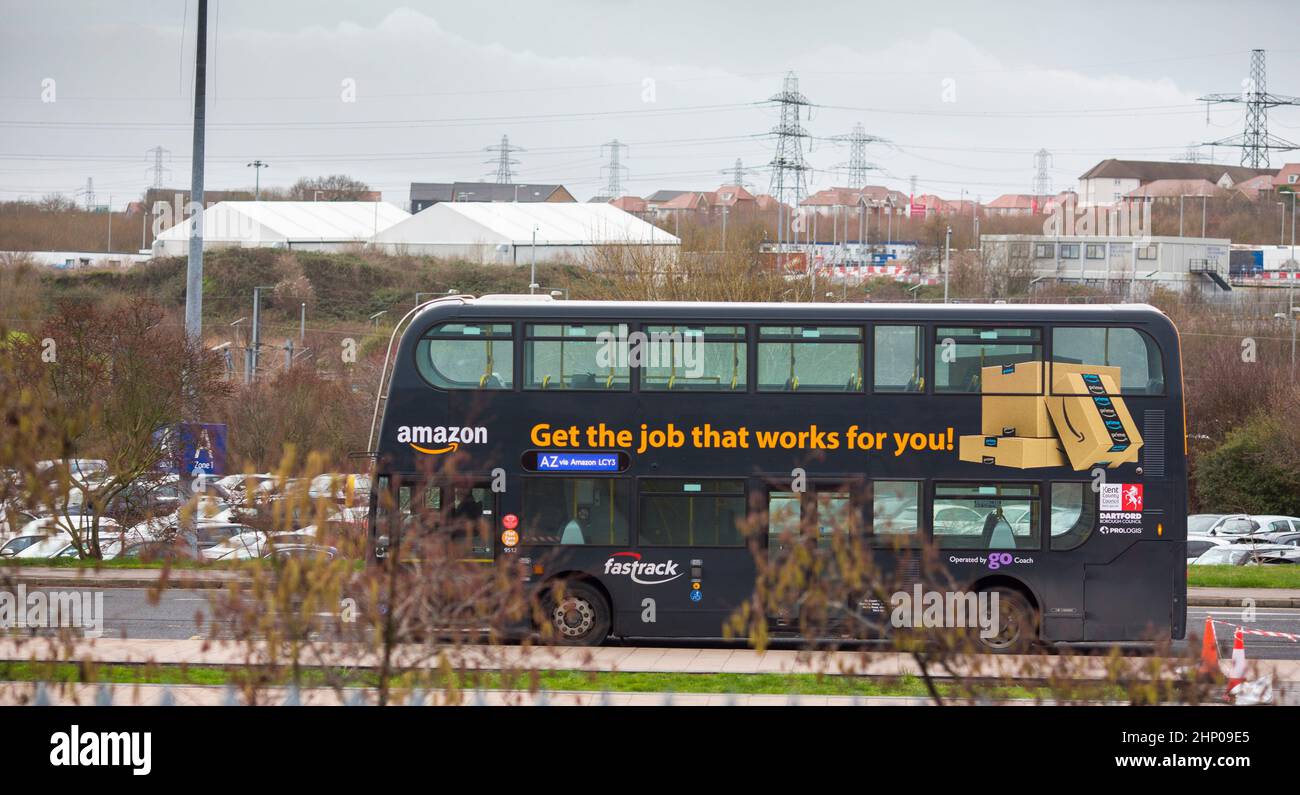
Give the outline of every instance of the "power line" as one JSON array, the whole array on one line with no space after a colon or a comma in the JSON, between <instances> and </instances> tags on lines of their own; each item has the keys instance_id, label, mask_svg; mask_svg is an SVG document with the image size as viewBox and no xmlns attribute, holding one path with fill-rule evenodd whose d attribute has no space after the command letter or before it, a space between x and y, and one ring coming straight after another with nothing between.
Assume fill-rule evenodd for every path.
<instances>
[{"instance_id":1,"label":"power line","mask_svg":"<svg viewBox=\"0 0 1300 795\"><path fill-rule=\"evenodd\" d=\"M509 142L508 135L502 135L501 144L485 147L484 151L498 153L498 157L493 160L484 161L488 164L496 163L495 181L499 184L510 184L512 180L511 167L519 164L518 160L512 158L510 153L525 151L522 147L512 146Z\"/></svg>"},{"instance_id":2,"label":"power line","mask_svg":"<svg viewBox=\"0 0 1300 795\"><path fill-rule=\"evenodd\" d=\"M162 188L164 184L164 174L170 173L170 169L166 168L163 164L165 155L170 160L170 150L158 145L146 151L146 154L153 155L153 165L146 170L153 172L152 187L156 189Z\"/></svg>"},{"instance_id":3,"label":"power line","mask_svg":"<svg viewBox=\"0 0 1300 795\"><path fill-rule=\"evenodd\" d=\"M1207 115L1209 104L1235 103L1246 105L1245 127L1242 134L1231 136L1209 143L1209 145L1242 148L1241 165L1256 168L1267 168L1269 164L1269 150L1290 151L1300 148L1297 144L1268 133L1268 108L1300 105L1300 98L1292 96L1271 94L1266 91L1266 74L1265 51L1261 49L1252 49L1250 77L1243 82L1243 90L1238 94L1223 93L1207 95L1198 99L1207 103Z\"/></svg>"},{"instance_id":4,"label":"power line","mask_svg":"<svg viewBox=\"0 0 1300 795\"><path fill-rule=\"evenodd\" d=\"M771 132L776 138L775 154L770 164L773 171L769 191L779 202L797 206L807 193L806 174L808 167L804 162L802 150L803 140L809 136L800 123L800 114L803 108L812 105L807 97L800 93L797 76L791 70L784 78L782 91L770 97L768 101L778 103L780 108L780 122Z\"/></svg>"},{"instance_id":5,"label":"power line","mask_svg":"<svg viewBox=\"0 0 1300 795\"><path fill-rule=\"evenodd\" d=\"M610 199L615 199L623 196L622 178L625 167L620 164L620 150L626 150L627 146L616 138L611 141L601 145L602 156L606 147L610 149L610 157L609 164L602 169L608 171L608 180L606 192Z\"/></svg>"},{"instance_id":6,"label":"power line","mask_svg":"<svg viewBox=\"0 0 1300 795\"><path fill-rule=\"evenodd\" d=\"M868 171L877 170L877 166L867 161L866 156L866 147L868 143L880 142L884 139L866 134L863 123L857 122L849 134L834 136L832 140L841 143L848 143L850 147L850 157L846 167L849 186L855 188L860 188L866 185Z\"/></svg>"},{"instance_id":7,"label":"power line","mask_svg":"<svg viewBox=\"0 0 1300 795\"><path fill-rule=\"evenodd\" d=\"M739 187L748 189L752 185L745 178L746 174L759 172L765 169L757 168L748 168L743 165L742 159L738 157L732 167L728 169L723 169L718 173L730 177L731 183Z\"/></svg>"},{"instance_id":8,"label":"power line","mask_svg":"<svg viewBox=\"0 0 1300 795\"><path fill-rule=\"evenodd\" d=\"M1032 194L1038 196L1052 195L1052 183L1049 171L1053 161L1052 155L1047 149L1043 148L1038 150L1034 157L1036 174L1033 183Z\"/></svg>"}]
</instances>

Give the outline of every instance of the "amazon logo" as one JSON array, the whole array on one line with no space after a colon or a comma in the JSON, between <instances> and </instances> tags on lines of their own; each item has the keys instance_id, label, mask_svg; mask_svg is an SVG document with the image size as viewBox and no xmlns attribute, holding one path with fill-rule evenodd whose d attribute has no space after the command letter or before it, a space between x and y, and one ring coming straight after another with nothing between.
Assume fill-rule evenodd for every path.
<instances>
[{"instance_id":1,"label":"amazon logo","mask_svg":"<svg viewBox=\"0 0 1300 795\"><path fill-rule=\"evenodd\" d=\"M456 451L461 444L487 444L487 428L479 426L403 426L398 427L397 438L398 443L406 444L418 452L430 455L440 455Z\"/></svg>"}]
</instances>

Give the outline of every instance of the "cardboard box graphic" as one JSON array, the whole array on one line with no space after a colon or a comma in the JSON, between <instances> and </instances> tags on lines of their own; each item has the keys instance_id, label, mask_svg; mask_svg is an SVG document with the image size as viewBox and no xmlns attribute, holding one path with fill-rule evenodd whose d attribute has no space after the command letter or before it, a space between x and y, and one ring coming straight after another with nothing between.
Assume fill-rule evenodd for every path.
<instances>
[{"instance_id":1,"label":"cardboard box graphic","mask_svg":"<svg viewBox=\"0 0 1300 795\"><path fill-rule=\"evenodd\" d=\"M959 460L1013 467L1021 469L1064 466L1068 461L1059 440L1055 437L1045 438L1010 437L978 435L959 436Z\"/></svg>"},{"instance_id":2,"label":"cardboard box graphic","mask_svg":"<svg viewBox=\"0 0 1300 795\"><path fill-rule=\"evenodd\" d=\"M1054 391L1064 393L1046 398L1048 410L1071 465L1076 470L1084 470L1099 464L1111 466L1138 461L1142 438L1119 392L1119 378L1104 370L1118 371L1118 368L1084 368L1077 372L1061 372L1055 380Z\"/></svg>"},{"instance_id":3,"label":"cardboard box graphic","mask_svg":"<svg viewBox=\"0 0 1300 795\"><path fill-rule=\"evenodd\" d=\"M1071 386L1068 380L1069 374L1087 372L1107 376L1112 380L1117 387L1121 387L1121 368L1117 366L1093 365L1059 362L1051 362L1049 381L1051 388L1048 394L1087 394L1087 392L1077 392L1075 386Z\"/></svg>"},{"instance_id":4,"label":"cardboard box graphic","mask_svg":"<svg viewBox=\"0 0 1300 795\"><path fill-rule=\"evenodd\" d=\"M982 410L981 433L986 436L1051 437L1055 433L1042 396L1045 390L1044 367L1043 362L1036 361L1005 365L993 365L981 369Z\"/></svg>"}]
</instances>

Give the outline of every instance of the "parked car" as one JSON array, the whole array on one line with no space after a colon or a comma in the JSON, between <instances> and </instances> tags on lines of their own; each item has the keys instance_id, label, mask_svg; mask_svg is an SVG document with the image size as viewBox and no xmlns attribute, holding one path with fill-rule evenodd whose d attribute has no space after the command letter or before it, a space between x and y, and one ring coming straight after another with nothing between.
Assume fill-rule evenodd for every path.
<instances>
[{"instance_id":1,"label":"parked car","mask_svg":"<svg viewBox=\"0 0 1300 795\"><path fill-rule=\"evenodd\" d=\"M62 536L71 541L71 530L89 532L92 517L83 515L61 516L45 515L30 521L0 547L0 557L14 557L36 543L51 537ZM119 525L110 518L101 516L99 523L101 539L107 538L110 534L120 531Z\"/></svg>"},{"instance_id":2,"label":"parked car","mask_svg":"<svg viewBox=\"0 0 1300 795\"><path fill-rule=\"evenodd\" d=\"M205 560L213 561L222 560L248 560L260 558L269 550L266 533L254 530L229 536L217 543L202 550L202 555Z\"/></svg>"},{"instance_id":3,"label":"parked car","mask_svg":"<svg viewBox=\"0 0 1300 795\"><path fill-rule=\"evenodd\" d=\"M1300 518L1277 515L1257 515L1253 514L1249 517L1260 526L1257 533L1262 534L1271 533L1300 532Z\"/></svg>"},{"instance_id":4,"label":"parked car","mask_svg":"<svg viewBox=\"0 0 1300 795\"><path fill-rule=\"evenodd\" d=\"M1187 531L1189 536L1193 534L1205 535L1209 535L1211 530L1220 519L1224 518L1224 514L1193 514L1188 516L1187 525Z\"/></svg>"},{"instance_id":5,"label":"parked car","mask_svg":"<svg viewBox=\"0 0 1300 795\"><path fill-rule=\"evenodd\" d=\"M304 559L330 561L340 556L336 547L313 544L278 544L264 552L263 559L269 560L275 563L281 563L293 559Z\"/></svg>"},{"instance_id":6,"label":"parked car","mask_svg":"<svg viewBox=\"0 0 1300 795\"><path fill-rule=\"evenodd\" d=\"M1215 536L1238 536L1247 535L1259 531L1260 525L1247 514L1230 514L1222 515L1196 514L1188 517L1188 534L1193 534Z\"/></svg>"},{"instance_id":7,"label":"parked car","mask_svg":"<svg viewBox=\"0 0 1300 795\"><path fill-rule=\"evenodd\" d=\"M1300 561L1300 548L1278 545L1250 545L1226 544L1209 549L1191 563L1194 565L1257 565L1294 564Z\"/></svg>"},{"instance_id":8,"label":"parked car","mask_svg":"<svg viewBox=\"0 0 1300 795\"><path fill-rule=\"evenodd\" d=\"M0 558L14 558L33 545L55 538L61 538L68 542L72 539L70 534L57 532L52 533L44 531L32 534L20 534L11 538L0 547Z\"/></svg>"},{"instance_id":9,"label":"parked car","mask_svg":"<svg viewBox=\"0 0 1300 795\"><path fill-rule=\"evenodd\" d=\"M100 548L105 560L119 558L134 558L147 561L193 559L198 558L197 539L193 534L182 532L163 538L151 538L136 534L129 534L111 541Z\"/></svg>"},{"instance_id":10,"label":"parked car","mask_svg":"<svg viewBox=\"0 0 1300 795\"><path fill-rule=\"evenodd\" d=\"M1280 532L1258 533L1257 537L1271 544L1298 547L1300 547L1300 531L1295 532Z\"/></svg>"},{"instance_id":11,"label":"parked car","mask_svg":"<svg viewBox=\"0 0 1300 795\"><path fill-rule=\"evenodd\" d=\"M36 467L37 472L47 480L51 481L55 480L60 472L65 472L74 479L82 481L95 481L102 480L108 473L108 464L106 460L96 459L72 458L74 459L53 459L37 462Z\"/></svg>"},{"instance_id":12,"label":"parked car","mask_svg":"<svg viewBox=\"0 0 1300 795\"><path fill-rule=\"evenodd\" d=\"M1222 537L1188 533L1187 542L1187 563L1190 564L1207 551L1215 547L1229 545L1230 541Z\"/></svg>"},{"instance_id":13,"label":"parked car","mask_svg":"<svg viewBox=\"0 0 1300 795\"><path fill-rule=\"evenodd\" d=\"M357 505L368 504L371 487L369 476L360 474L329 473L316 476L310 482L307 495L312 499L330 499L336 502L349 505Z\"/></svg>"},{"instance_id":14,"label":"parked car","mask_svg":"<svg viewBox=\"0 0 1300 795\"><path fill-rule=\"evenodd\" d=\"M23 526L38 518L36 514L21 508L7 506L0 513L0 541L6 540L16 534Z\"/></svg>"}]
</instances>

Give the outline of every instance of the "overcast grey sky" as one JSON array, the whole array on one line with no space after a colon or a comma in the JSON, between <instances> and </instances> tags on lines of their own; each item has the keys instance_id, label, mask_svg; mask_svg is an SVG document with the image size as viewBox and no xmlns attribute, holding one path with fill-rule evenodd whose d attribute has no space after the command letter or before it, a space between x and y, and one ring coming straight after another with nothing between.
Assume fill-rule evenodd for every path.
<instances>
[{"instance_id":1,"label":"overcast grey sky","mask_svg":"<svg viewBox=\"0 0 1300 795\"><path fill-rule=\"evenodd\" d=\"M890 143L869 146L867 157L881 168L871 181L906 190L913 174L920 192L984 198L1031 189L1035 150L1050 150L1054 189L1071 188L1081 173L1102 158L1174 159L1193 144L1241 132L1241 106L1205 107L1194 99L1207 92L1240 92L1252 47L1268 49L1268 89L1300 96L1300 58L1295 0L1268 2L839 2L595 2L440 2L211 0L207 184L212 189L252 186L251 159L268 161L263 184L288 185L298 177L341 172L366 181L402 205L410 182L491 179L488 146L505 134L519 147L516 182L563 182L582 201L604 190L602 141L627 142L625 193L716 187L737 157L759 169L772 158L776 109L760 101L779 91L783 73L794 69L813 107L802 123L815 138L805 152L813 189L842 183L848 150L825 139L848 132L857 121ZM149 185L147 149L160 145L170 150L168 187L188 187L195 0L89 2L3 0L4 25L0 28L0 200L79 190L93 176L98 201L120 207ZM1300 142L1300 109L1280 109L1269 119L1272 133ZM766 192L770 173L758 170L747 179ZM1216 160L1236 164L1240 153L1218 148ZM1273 161L1300 160L1296 151Z\"/></svg>"}]
</instances>

